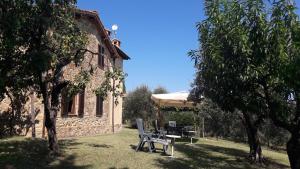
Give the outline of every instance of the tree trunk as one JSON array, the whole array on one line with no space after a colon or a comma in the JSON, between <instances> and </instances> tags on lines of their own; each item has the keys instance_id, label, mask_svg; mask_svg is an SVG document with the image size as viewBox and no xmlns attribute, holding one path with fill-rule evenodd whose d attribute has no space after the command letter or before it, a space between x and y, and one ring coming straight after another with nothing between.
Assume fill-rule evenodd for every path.
<instances>
[{"instance_id":1,"label":"tree trunk","mask_svg":"<svg viewBox=\"0 0 300 169\"><path fill-rule=\"evenodd\" d=\"M48 136L49 149L54 152L57 153L58 151L58 145L56 133L56 112L54 110L50 109L47 107L46 109L45 107L45 112L48 112L46 113L45 114L45 126L47 130Z\"/></svg>"},{"instance_id":2,"label":"tree trunk","mask_svg":"<svg viewBox=\"0 0 300 169\"><path fill-rule=\"evenodd\" d=\"M294 169L300 169L300 135L298 134L292 134L290 139L287 144L287 152L291 168Z\"/></svg>"},{"instance_id":3,"label":"tree trunk","mask_svg":"<svg viewBox=\"0 0 300 169\"><path fill-rule=\"evenodd\" d=\"M48 94L47 93L47 85L43 85L42 87L43 99L44 106L44 110L45 126L47 130L48 136L49 149L55 153L58 153L58 145L56 133L56 117L57 109L52 107L51 106L51 100Z\"/></svg>"},{"instance_id":4,"label":"tree trunk","mask_svg":"<svg viewBox=\"0 0 300 169\"><path fill-rule=\"evenodd\" d=\"M257 161L261 163L263 158L262 153L261 145L260 140L258 134L258 130L256 126L255 127L251 121L250 117L247 113L243 113L244 115L244 124L246 128L247 133L247 137L250 150L249 153L249 157L253 162L257 162Z\"/></svg>"},{"instance_id":5,"label":"tree trunk","mask_svg":"<svg viewBox=\"0 0 300 169\"><path fill-rule=\"evenodd\" d=\"M202 137L205 138L205 120L203 116L202 123Z\"/></svg>"},{"instance_id":6,"label":"tree trunk","mask_svg":"<svg viewBox=\"0 0 300 169\"><path fill-rule=\"evenodd\" d=\"M261 163L262 161L262 153L261 144L257 133L257 129L256 128L252 126L248 126L247 132L248 134L248 142L250 149L249 156L252 161L257 162L257 161Z\"/></svg>"}]
</instances>

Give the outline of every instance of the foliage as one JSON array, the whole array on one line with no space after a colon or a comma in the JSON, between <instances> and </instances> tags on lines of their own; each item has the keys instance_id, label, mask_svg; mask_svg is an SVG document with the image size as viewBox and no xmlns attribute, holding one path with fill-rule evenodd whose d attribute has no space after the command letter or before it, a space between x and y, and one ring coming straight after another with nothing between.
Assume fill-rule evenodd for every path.
<instances>
[{"instance_id":1,"label":"foliage","mask_svg":"<svg viewBox=\"0 0 300 169\"><path fill-rule=\"evenodd\" d=\"M151 95L152 93L147 86L143 85L139 87L138 87L133 91L128 93L126 98L124 100L124 106L123 110L124 116L124 120L127 120L131 122L131 124L135 124L135 119L138 118L142 118L147 126L150 126L151 122L151 121L155 119L155 115L154 108L153 104L151 100Z\"/></svg>"},{"instance_id":2,"label":"foliage","mask_svg":"<svg viewBox=\"0 0 300 169\"><path fill-rule=\"evenodd\" d=\"M114 67L112 71L110 70L108 70L105 72L105 76L104 80L98 88L94 90L95 94L98 95L103 96L101 97L106 98L109 92L113 92L112 93L115 98L122 97L123 95L123 90L122 90L125 79L125 78L127 75L122 70L115 67ZM117 105L118 103L118 99L115 99L115 104Z\"/></svg>"},{"instance_id":3,"label":"foliage","mask_svg":"<svg viewBox=\"0 0 300 169\"><path fill-rule=\"evenodd\" d=\"M209 99L203 99L200 104L198 104L197 108L194 113L195 115L196 125L199 126L199 129L202 130L203 120L204 117L204 123L205 131L206 135L219 138L224 138L236 141L245 141L245 134L246 132L244 127L240 127L243 126L242 121L241 123L241 118L238 113L228 113L220 109L218 105L213 102Z\"/></svg>"},{"instance_id":4,"label":"foliage","mask_svg":"<svg viewBox=\"0 0 300 169\"><path fill-rule=\"evenodd\" d=\"M28 45L28 36L30 33L29 28L26 26L29 25L31 12L30 11L29 1L13 1L5 0L0 2L0 22L1 20L0 29L0 101L4 98L4 94L13 88L17 91L21 91L20 89L28 86L30 81L25 77L28 77L26 68L28 64L24 58L24 50Z\"/></svg>"},{"instance_id":5,"label":"foliage","mask_svg":"<svg viewBox=\"0 0 300 169\"><path fill-rule=\"evenodd\" d=\"M73 83L69 83L67 87L66 86L67 90L67 95L70 99L71 98L85 88L87 83L90 81L90 73L87 71L80 71L80 73L76 75L74 80Z\"/></svg>"},{"instance_id":6,"label":"foliage","mask_svg":"<svg viewBox=\"0 0 300 169\"><path fill-rule=\"evenodd\" d=\"M24 133L24 129L28 127L30 123L30 120L26 114L25 108L25 104L28 99L28 95L25 93L21 91L8 91L7 96L8 94L8 99L10 103L10 107L7 110L0 112L0 138L4 137L17 135L22 134L23 131Z\"/></svg>"},{"instance_id":7,"label":"foliage","mask_svg":"<svg viewBox=\"0 0 300 169\"><path fill-rule=\"evenodd\" d=\"M265 122L262 126L260 130L262 135L262 140L266 146L276 149L281 148L285 145L288 140L290 136L290 134L285 130L281 128L277 127L273 124L271 120L265 120Z\"/></svg>"},{"instance_id":8,"label":"foliage","mask_svg":"<svg viewBox=\"0 0 300 169\"><path fill-rule=\"evenodd\" d=\"M300 104L299 96L300 86L299 77L300 57L299 52L300 47L299 39L300 25L298 17L295 13L295 4L291 1L277 0L268 5L266 1L258 0L248 0L241 2L236 0L232 1L224 1L205 1L207 19L199 24L201 47L199 52L190 56L196 61L197 71L197 75L194 86L193 92L196 98L202 95L211 99L218 104L224 109L232 112L236 109L240 110L244 115L244 122L248 121L258 127L266 117L271 119L275 125L291 132L291 137L287 144L287 150L292 168L300 168Z\"/></svg>"},{"instance_id":9,"label":"foliage","mask_svg":"<svg viewBox=\"0 0 300 169\"><path fill-rule=\"evenodd\" d=\"M205 10L207 18L198 25L200 46L200 51L192 51L190 54L191 58L195 60L197 72L194 87L191 93L191 98L196 101L201 101L203 96L210 99L217 104L226 112L234 113L241 112L243 116L242 121L246 129L250 151L249 157L255 161L258 155L260 163L262 160L260 142L258 134L258 129L262 122L264 117L263 110L263 101L258 94L251 92L256 88L252 84L256 78L256 74L252 72L251 65L257 62L254 58L261 55L260 51L255 50L256 46L260 46L264 41L265 34L264 33L266 25L266 16L263 9L263 2L259 0L248 0L243 3L236 1L205 1Z\"/></svg>"},{"instance_id":10,"label":"foliage","mask_svg":"<svg viewBox=\"0 0 300 169\"><path fill-rule=\"evenodd\" d=\"M132 127L134 127L136 122L135 123L136 118L142 118L147 127L149 127L156 118L156 110L153 102L151 99L152 92L151 91L146 85L140 85L142 86L138 87L133 91L128 93L124 100L123 109L124 116L124 120L129 122ZM167 93L167 89L164 88L159 86L159 87L155 88L153 92L155 92L155 94L160 94ZM166 111L164 110L160 110L164 112Z\"/></svg>"},{"instance_id":11,"label":"foliage","mask_svg":"<svg viewBox=\"0 0 300 169\"><path fill-rule=\"evenodd\" d=\"M164 94L168 93L167 89L161 86L159 86L153 90L153 94Z\"/></svg>"},{"instance_id":12,"label":"foliage","mask_svg":"<svg viewBox=\"0 0 300 169\"><path fill-rule=\"evenodd\" d=\"M172 121L176 121L176 126L194 126L194 116L193 112L185 111L187 112L183 112L179 111L181 112L171 111L173 112L163 112L165 117L165 122Z\"/></svg>"},{"instance_id":13,"label":"foliage","mask_svg":"<svg viewBox=\"0 0 300 169\"><path fill-rule=\"evenodd\" d=\"M55 121L59 104L59 98L61 91L71 82L63 78L64 66L71 64L79 66L83 59L84 53L88 50L84 50L87 40L86 34L79 29L75 21L75 5L76 1L70 0L62 0L46 1L34 0L22 1L18 0L8 1L1 1L1 21L4 21L0 28L1 56L1 81L5 88L14 87L24 88L31 86L42 98L44 106L45 124L48 132L49 144L50 150L58 151L55 125ZM8 74L15 82L5 79Z\"/></svg>"}]
</instances>

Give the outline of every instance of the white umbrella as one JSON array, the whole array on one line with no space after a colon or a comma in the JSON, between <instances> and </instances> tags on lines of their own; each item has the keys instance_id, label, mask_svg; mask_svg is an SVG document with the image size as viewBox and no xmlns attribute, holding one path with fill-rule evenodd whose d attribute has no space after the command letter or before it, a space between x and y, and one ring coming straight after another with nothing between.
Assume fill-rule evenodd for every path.
<instances>
[{"instance_id":1,"label":"white umbrella","mask_svg":"<svg viewBox=\"0 0 300 169\"><path fill-rule=\"evenodd\" d=\"M187 92L174 92L176 93L160 94L152 94L151 99L160 107L167 107L184 108L192 108L194 107L194 103L190 101L187 100L189 93Z\"/></svg>"}]
</instances>

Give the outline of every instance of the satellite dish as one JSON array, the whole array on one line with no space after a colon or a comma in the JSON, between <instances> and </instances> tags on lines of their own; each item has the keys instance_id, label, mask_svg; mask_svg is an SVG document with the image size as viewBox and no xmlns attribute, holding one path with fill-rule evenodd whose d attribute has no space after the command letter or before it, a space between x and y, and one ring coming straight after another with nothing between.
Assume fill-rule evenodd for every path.
<instances>
[{"instance_id":1,"label":"satellite dish","mask_svg":"<svg viewBox=\"0 0 300 169\"><path fill-rule=\"evenodd\" d=\"M112 24L112 30L114 31L118 30L118 25L114 24L113 26Z\"/></svg>"}]
</instances>

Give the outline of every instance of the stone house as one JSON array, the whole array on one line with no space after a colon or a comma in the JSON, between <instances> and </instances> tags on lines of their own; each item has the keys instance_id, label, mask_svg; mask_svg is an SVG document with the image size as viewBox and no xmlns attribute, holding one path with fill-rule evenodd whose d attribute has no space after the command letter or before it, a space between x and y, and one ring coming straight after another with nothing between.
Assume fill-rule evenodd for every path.
<instances>
[{"instance_id":1,"label":"stone house","mask_svg":"<svg viewBox=\"0 0 300 169\"><path fill-rule=\"evenodd\" d=\"M123 71L123 60L131 59L120 49L121 42L116 39L111 39L109 30L105 29L97 12L93 11L80 10L78 9L75 15L79 28L87 33L89 42L88 41L87 49L95 53L100 53L96 56L90 53L86 53L81 67L77 67L73 64L70 64L65 67L63 75L65 79L69 79L72 80L81 68L92 65L97 68L96 69L90 81L86 86L86 88L71 99L66 99L65 95L62 92L62 96L60 110L57 116L57 134L58 138L95 135L121 131L122 127L122 98L113 98L112 93L108 93L108 97L104 99L96 95L94 91L102 82L104 80L105 70L112 69L113 65ZM43 106L41 100L34 95L32 95L25 107L29 115L31 110L38 110L39 112L36 118L37 123L35 125L36 137L41 137L45 136L44 117ZM8 99L6 99L0 103L1 110L9 105ZM118 104L113 104L113 99L118 99ZM27 135L31 136L30 130Z\"/></svg>"}]
</instances>

